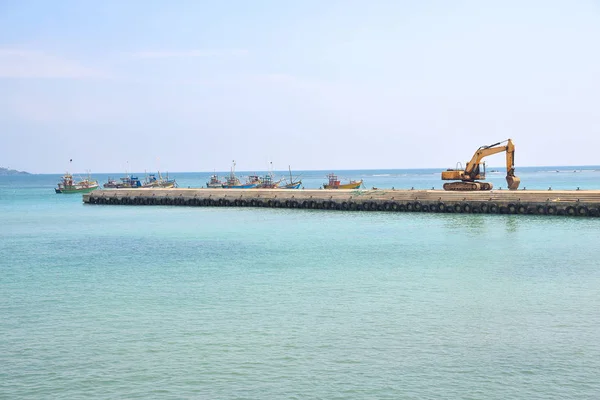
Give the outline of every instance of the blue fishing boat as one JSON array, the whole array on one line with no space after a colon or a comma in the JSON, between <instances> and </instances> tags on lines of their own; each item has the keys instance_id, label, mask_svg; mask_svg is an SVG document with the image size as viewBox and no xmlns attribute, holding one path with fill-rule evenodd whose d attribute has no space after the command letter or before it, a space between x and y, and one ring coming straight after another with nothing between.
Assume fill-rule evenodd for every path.
<instances>
[{"instance_id":1,"label":"blue fishing boat","mask_svg":"<svg viewBox=\"0 0 600 400\"><path fill-rule=\"evenodd\" d=\"M120 182L116 180L109 177L108 182L103 185L104 188L137 188L142 187L142 184L138 177L126 175L125 177L120 177Z\"/></svg>"},{"instance_id":2,"label":"blue fishing boat","mask_svg":"<svg viewBox=\"0 0 600 400\"><path fill-rule=\"evenodd\" d=\"M256 188L258 184L254 184L246 183L242 184L238 179L237 182L231 182L228 178L227 181L223 186L223 188L238 189L247 189Z\"/></svg>"},{"instance_id":3,"label":"blue fishing boat","mask_svg":"<svg viewBox=\"0 0 600 400\"><path fill-rule=\"evenodd\" d=\"M255 175L250 176L247 182L243 184L241 182L235 175L235 166L236 164L234 160L230 173L222 187L224 188L239 189L248 189L257 187L258 183L260 183L260 179Z\"/></svg>"},{"instance_id":4,"label":"blue fishing boat","mask_svg":"<svg viewBox=\"0 0 600 400\"><path fill-rule=\"evenodd\" d=\"M302 186L302 181L300 180L293 180L299 178L299 176L295 178L292 176L291 167L292 166L288 166L290 175L290 179L288 183L288 181L284 179L284 182L279 184L276 188L285 189L298 189Z\"/></svg>"}]
</instances>

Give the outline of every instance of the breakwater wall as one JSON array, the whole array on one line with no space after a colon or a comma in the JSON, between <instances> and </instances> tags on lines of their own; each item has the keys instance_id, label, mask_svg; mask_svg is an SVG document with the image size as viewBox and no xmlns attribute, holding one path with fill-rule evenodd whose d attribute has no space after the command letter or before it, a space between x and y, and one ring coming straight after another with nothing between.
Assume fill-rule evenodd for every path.
<instances>
[{"instance_id":1,"label":"breakwater wall","mask_svg":"<svg viewBox=\"0 0 600 400\"><path fill-rule=\"evenodd\" d=\"M315 209L359 211L461 213L555 215L586 217L600 217L600 190L548 191L520 190L516 191L500 190L473 192L455 192L439 190L396 190L388 189L366 190L328 190L242 189L182 189L138 189L112 189L98 190L82 195L85 204L116 205L148 205L206 207L253 207Z\"/></svg>"}]
</instances>

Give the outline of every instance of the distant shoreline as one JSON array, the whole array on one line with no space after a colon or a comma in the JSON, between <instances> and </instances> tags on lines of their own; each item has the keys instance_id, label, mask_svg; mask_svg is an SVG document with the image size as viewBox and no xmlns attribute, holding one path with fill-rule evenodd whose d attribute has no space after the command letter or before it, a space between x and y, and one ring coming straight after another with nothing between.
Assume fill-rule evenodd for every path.
<instances>
[{"instance_id":1,"label":"distant shoreline","mask_svg":"<svg viewBox=\"0 0 600 400\"><path fill-rule=\"evenodd\" d=\"M1 167L0 168L0 176L4 176L21 175L32 175L28 172L15 170L7 168Z\"/></svg>"}]
</instances>

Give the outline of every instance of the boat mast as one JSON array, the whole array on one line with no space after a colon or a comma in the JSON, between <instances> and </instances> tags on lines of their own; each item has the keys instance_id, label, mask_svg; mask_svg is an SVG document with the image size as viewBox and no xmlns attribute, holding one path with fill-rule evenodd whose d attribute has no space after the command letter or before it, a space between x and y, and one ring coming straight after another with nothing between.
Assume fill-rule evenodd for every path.
<instances>
[{"instance_id":1,"label":"boat mast","mask_svg":"<svg viewBox=\"0 0 600 400\"><path fill-rule=\"evenodd\" d=\"M160 181L162 178L160 172L160 157L157 156L157 168L158 166L157 170L158 180Z\"/></svg>"},{"instance_id":2,"label":"boat mast","mask_svg":"<svg viewBox=\"0 0 600 400\"><path fill-rule=\"evenodd\" d=\"M235 164L236 166L235 160L232 160L232 166L230 170L230 175L228 179L227 177L227 182L228 186L232 186L236 184L235 171Z\"/></svg>"}]
</instances>

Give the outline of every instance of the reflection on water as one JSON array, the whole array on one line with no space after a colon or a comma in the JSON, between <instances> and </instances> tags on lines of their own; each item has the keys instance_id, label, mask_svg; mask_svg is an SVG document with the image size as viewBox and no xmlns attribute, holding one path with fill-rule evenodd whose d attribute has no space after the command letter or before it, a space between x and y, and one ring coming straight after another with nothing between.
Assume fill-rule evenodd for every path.
<instances>
[{"instance_id":1,"label":"reflection on water","mask_svg":"<svg viewBox=\"0 0 600 400\"><path fill-rule=\"evenodd\" d=\"M488 223L488 220L491 216L480 214L471 214L467 215L463 214L447 213L445 214L431 214L437 217L442 218L445 228L452 232L458 232L459 237L465 237L474 238L486 232L486 227Z\"/></svg>"},{"instance_id":2,"label":"reflection on water","mask_svg":"<svg viewBox=\"0 0 600 400\"><path fill-rule=\"evenodd\" d=\"M501 219L505 222L505 226L506 232L511 233L516 233L518 228L519 220L521 218L527 218L526 216L508 215L503 215Z\"/></svg>"}]
</instances>

